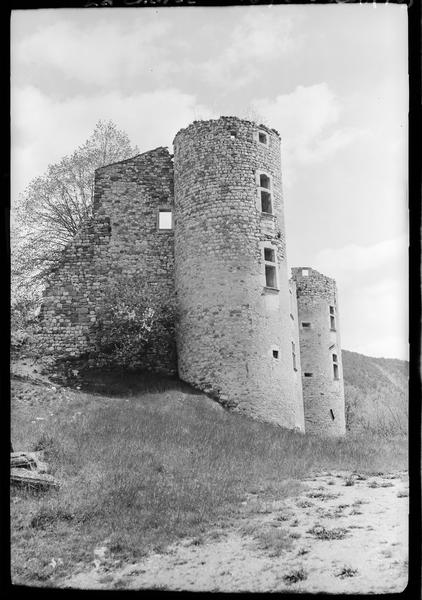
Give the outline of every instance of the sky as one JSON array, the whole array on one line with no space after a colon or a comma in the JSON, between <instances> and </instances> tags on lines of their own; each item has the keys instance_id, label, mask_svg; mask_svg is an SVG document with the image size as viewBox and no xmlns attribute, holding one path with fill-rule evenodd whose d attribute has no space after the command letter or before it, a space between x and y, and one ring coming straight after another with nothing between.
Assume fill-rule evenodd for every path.
<instances>
[{"instance_id":1,"label":"sky","mask_svg":"<svg viewBox=\"0 0 422 600\"><path fill-rule=\"evenodd\" d=\"M308 5L208 7L12 10L11 49L12 204L33 178L43 174L48 166L70 153L90 136L98 119L113 120L142 152L161 146L171 147L176 132L194 120L234 115L264 123L279 130L282 140L282 167L289 266L310 266L337 280L342 348L374 356L408 359L408 298L407 127L408 97L406 5Z\"/></svg>"}]
</instances>

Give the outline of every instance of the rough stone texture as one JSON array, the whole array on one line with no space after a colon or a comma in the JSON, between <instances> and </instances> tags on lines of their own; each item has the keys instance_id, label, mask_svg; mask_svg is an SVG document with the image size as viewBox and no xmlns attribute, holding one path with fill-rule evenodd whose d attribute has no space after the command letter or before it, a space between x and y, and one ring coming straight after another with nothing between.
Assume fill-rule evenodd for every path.
<instances>
[{"instance_id":1,"label":"rough stone texture","mask_svg":"<svg viewBox=\"0 0 422 600\"><path fill-rule=\"evenodd\" d=\"M174 303L176 315L175 330L153 340L142 357L144 369L168 373L179 373L180 378L209 393L224 405L258 419L301 430L329 435L345 433L343 380L338 322L338 308L335 281L309 268L309 277L302 277L302 269L293 269L293 279L288 280L280 157L280 136L275 130L233 117L222 117L216 120L197 121L176 134L174 161L166 148L160 148L96 170L93 218L86 223L65 250L45 292L41 315L42 331L38 341L56 358L88 356L95 347L94 327L108 285L123 275L130 281L142 275L143 283L156 297L156 304L166 299ZM158 230L159 208L174 210L173 230ZM260 194L266 187L272 195L272 210L261 209ZM272 264L277 275L276 285L266 281L265 267ZM334 306L338 331L330 331L329 306ZM338 355L339 380L334 380L332 354ZM298 329L298 322L311 321L311 330ZM260 141L259 133L266 135L266 144ZM313 378L304 377L303 372L312 372Z\"/></svg>"},{"instance_id":2,"label":"rough stone texture","mask_svg":"<svg viewBox=\"0 0 422 600\"><path fill-rule=\"evenodd\" d=\"M308 267L292 268L292 279L296 282L303 392L306 432L327 435L341 435L345 433L345 413L343 375L339 326L339 317L337 293L335 281ZM334 379L333 354L337 355L338 379ZM330 320L330 306L334 307L335 328L332 328ZM303 327L303 323L310 323L310 327ZM303 270L309 274L304 277ZM305 376L311 372L312 377Z\"/></svg>"},{"instance_id":3,"label":"rough stone texture","mask_svg":"<svg viewBox=\"0 0 422 600\"><path fill-rule=\"evenodd\" d=\"M128 279L141 274L146 286L158 288L157 300L161 295L174 299L174 230L157 231L158 208L173 208L173 166L171 156L166 148L158 148L127 160L100 168L96 172L93 217L81 230L64 251L60 265L52 275L44 296L41 317L44 329L39 341L45 344L47 351L58 358L79 355L90 350L95 344L92 331L106 286L118 275L126 275ZM144 367L170 373L176 372L175 342L173 338L154 340L144 357Z\"/></svg>"},{"instance_id":4,"label":"rough stone texture","mask_svg":"<svg viewBox=\"0 0 422 600\"><path fill-rule=\"evenodd\" d=\"M303 430L303 414L297 400L291 350L290 302L286 258L283 203L280 162L280 138L276 132L239 119L223 117L217 120L195 122L177 134L174 141L175 195L175 275L178 317L176 333L180 377L214 395L234 408L256 418ZM257 207L257 174L260 170L272 177L273 215L264 215ZM265 288L264 246L275 250L278 278L278 290ZM259 128L266 132L269 142L266 146L256 139ZM276 359L273 350L279 353Z\"/></svg>"}]
</instances>

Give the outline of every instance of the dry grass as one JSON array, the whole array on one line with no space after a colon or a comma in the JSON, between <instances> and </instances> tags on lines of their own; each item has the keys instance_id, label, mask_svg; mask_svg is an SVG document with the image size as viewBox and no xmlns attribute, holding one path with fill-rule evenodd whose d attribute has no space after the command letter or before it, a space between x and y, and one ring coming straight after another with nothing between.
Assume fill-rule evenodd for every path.
<instances>
[{"instance_id":1,"label":"dry grass","mask_svg":"<svg viewBox=\"0 0 422 600\"><path fill-rule=\"evenodd\" d=\"M13 382L20 399L12 404L12 439L15 451L43 448L55 477L64 482L60 490L39 496L17 491L11 506L13 580L17 583L35 582L50 585L55 576L74 570L76 564L92 562L94 548L105 541L113 559L137 558L151 550L159 551L178 538L203 534L211 524L223 523L238 514L244 495L254 489L262 490L259 497L269 502L300 491L296 481L313 471L332 470L406 469L406 441L399 439L389 441L352 436L344 439L324 439L300 434L224 411L207 398L174 380L145 380L127 390L123 376L112 384L113 397L31 385L23 382ZM273 529L269 536L282 536ZM275 548L279 542L273 540L270 545Z\"/></svg>"}]
</instances>

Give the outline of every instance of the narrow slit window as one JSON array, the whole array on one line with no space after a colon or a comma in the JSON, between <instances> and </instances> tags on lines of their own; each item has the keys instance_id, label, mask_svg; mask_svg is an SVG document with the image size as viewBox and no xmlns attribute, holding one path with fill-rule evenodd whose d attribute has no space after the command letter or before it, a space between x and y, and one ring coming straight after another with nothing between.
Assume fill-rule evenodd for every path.
<instances>
[{"instance_id":1,"label":"narrow slit window","mask_svg":"<svg viewBox=\"0 0 422 600\"><path fill-rule=\"evenodd\" d=\"M159 209L158 218L158 229L161 230L171 230L172 228L172 211L169 209Z\"/></svg>"},{"instance_id":2,"label":"narrow slit window","mask_svg":"<svg viewBox=\"0 0 422 600\"><path fill-rule=\"evenodd\" d=\"M332 356L334 364L335 363L339 362L338 361L338 358L336 354L333 354Z\"/></svg>"},{"instance_id":3,"label":"narrow slit window","mask_svg":"<svg viewBox=\"0 0 422 600\"><path fill-rule=\"evenodd\" d=\"M330 329L334 331L336 330L335 323L335 317L332 315L330 315Z\"/></svg>"},{"instance_id":4,"label":"narrow slit window","mask_svg":"<svg viewBox=\"0 0 422 600\"><path fill-rule=\"evenodd\" d=\"M333 369L334 379L337 380L339 379L339 369L338 364L334 363L333 365Z\"/></svg>"},{"instance_id":5,"label":"narrow slit window","mask_svg":"<svg viewBox=\"0 0 422 600\"><path fill-rule=\"evenodd\" d=\"M304 375L306 377L312 377L313 375L313 373L307 372L305 372Z\"/></svg>"},{"instance_id":6,"label":"narrow slit window","mask_svg":"<svg viewBox=\"0 0 422 600\"><path fill-rule=\"evenodd\" d=\"M336 314L334 312L334 306L331 306L330 304L329 310L331 315L332 315Z\"/></svg>"},{"instance_id":7,"label":"narrow slit window","mask_svg":"<svg viewBox=\"0 0 422 600\"><path fill-rule=\"evenodd\" d=\"M330 409L330 414L333 421L335 418L334 413L332 409Z\"/></svg>"},{"instance_id":8,"label":"narrow slit window","mask_svg":"<svg viewBox=\"0 0 422 600\"><path fill-rule=\"evenodd\" d=\"M279 355L279 351L277 350L273 350L272 353L274 358L277 359L278 359Z\"/></svg>"}]
</instances>

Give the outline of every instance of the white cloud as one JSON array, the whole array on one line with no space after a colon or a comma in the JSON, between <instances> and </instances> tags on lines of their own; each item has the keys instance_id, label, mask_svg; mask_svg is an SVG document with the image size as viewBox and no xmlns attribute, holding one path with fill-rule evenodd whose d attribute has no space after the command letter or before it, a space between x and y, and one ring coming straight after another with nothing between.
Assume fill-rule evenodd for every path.
<instances>
[{"instance_id":1,"label":"white cloud","mask_svg":"<svg viewBox=\"0 0 422 600\"><path fill-rule=\"evenodd\" d=\"M242 16L239 23L235 26L224 49L208 60L196 65L200 77L212 85L230 84L230 88L241 86L248 83L257 78L260 68L266 67L273 61L279 61L281 57L299 49L303 41L303 36L297 33L293 36L293 19L277 11L271 10L262 11L262 7L251 7L247 9L242 9Z\"/></svg>"},{"instance_id":2,"label":"white cloud","mask_svg":"<svg viewBox=\"0 0 422 600\"><path fill-rule=\"evenodd\" d=\"M340 314L340 326L343 348L350 349L370 355L408 359L408 286L407 235L368 246L362 246L355 244L336 249L324 249L317 254L314 263L316 269L323 273L336 279L339 294Z\"/></svg>"},{"instance_id":3,"label":"white cloud","mask_svg":"<svg viewBox=\"0 0 422 600\"><path fill-rule=\"evenodd\" d=\"M289 176L284 180L288 187L295 178L295 172L299 166L315 162L322 162L365 133L357 128L342 126L334 130L333 129L339 121L343 110L342 100L324 82L309 86L299 86L291 93L279 95L274 99L268 98L254 99L253 104L254 108L262 115L266 122L279 131L282 138L283 152L283 162L288 166L285 170Z\"/></svg>"},{"instance_id":4,"label":"white cloud","mask_svg":"<svg viewBox=\"0 0 422 600\"><path fill-rule=\"evenodd\" d=\"M122 129L127 132L133 145L137 144L141 152L160 146L168 146L171 152L173 138L179 129L186 126L196 118L209 118L213 116L207 108L197 104L195 96L181 92L176 89L170 89L124 96L117 92L112 92L87 97L79 96L59 102L45 95L35 88L27 87L13 90L12 97L12 187L14 195L22 190L32 178L42 174L50 163L55 162L65 155L70 153L87 139L92 132L97 121L111 119Z\"/></svg>"},{"instance_id":5,"label":"white cloud","mask_svg":"<svg viewBox=\"0 0 422 600\"><path fill-rule=\"evenodd\" d=\"M346 282L357 274L370 271L369 276L373 277L375 271L382 271L387 268L388 272L398 269L400 273L407 265L408 237L404 235L397 238L386 240L372 245L364 246L356 244L350 244L339 249L328 248L321 250L317 255L315 259L316 268L332 273L337 280Z\"/></svg>"},{"instance_id":6,"label":"white cloud","mask_svg":"<svg viewBox=\"0 0 422 600\"><path fill-rule=\"evenodd\" d=\"M124 80L128 81L139 76L141 71L148 67L162 71L165 66L163 55L166 50L165 37L170 25L167 21L150 22L147 27L140 27L140 18L135 16L123 31L112 21L100 20L89 28L79 27L74 23L63 20L34 31L31 35L12 44L12 75L24 66L37 69L53 67L70 79L74 79L89 85L102 86Z\"/></svg>"}]
</instances>

